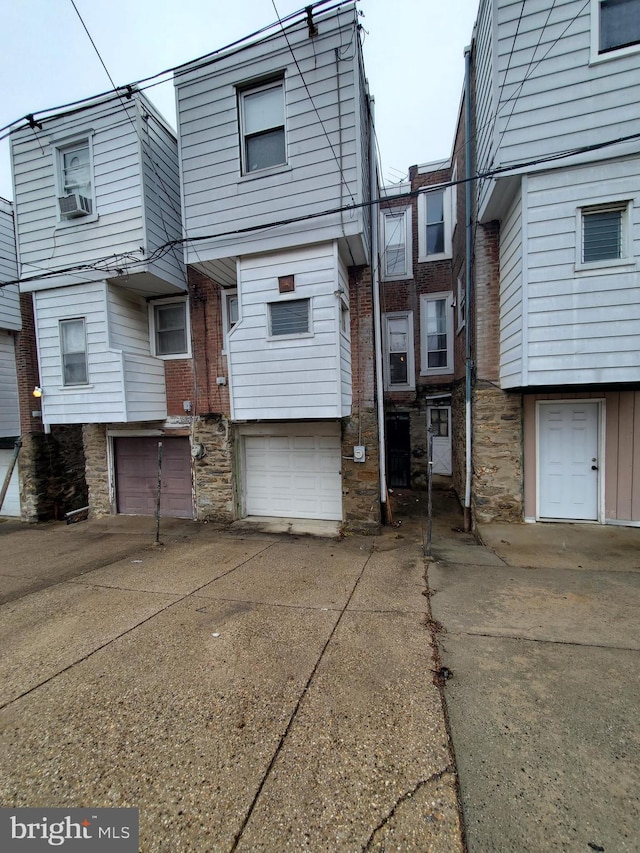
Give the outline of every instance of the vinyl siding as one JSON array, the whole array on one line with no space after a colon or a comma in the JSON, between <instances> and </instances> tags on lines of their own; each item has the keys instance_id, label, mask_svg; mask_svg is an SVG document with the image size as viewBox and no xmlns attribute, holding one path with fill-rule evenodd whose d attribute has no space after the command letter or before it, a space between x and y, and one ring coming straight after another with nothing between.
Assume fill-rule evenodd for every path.
<instances>
[{"instance_id":1,"label":"vinyl siding","mask_svg":"<svg viewBox=\"0 0 640 853\"><path fill-rule=\"evenodd\" d=\"M591 4L582 0L557 0L553 5L547 0L528 0L524 3L511 0L496 0L497 31L496 58L498 102L495 141L500 145L495 158L495 165L523 162L576 147L593 145L636 132L640 113L637 91L640 84L640 66L637 53L626 55L609 54L605 60L591 61Z\"/></svg>"},{"instance_id":2,"label":"vinyl siding","mask_svg":"<svg viewBox=\"0 0 640 853\"><path fill-rule=\"evenodd\" d=\"M43 394L43 419L45 423L94 423L154 420L166 416L164 369L162 362L148 355L148 332L146 336L146 356L143 325L146 318L139 303L131 302L103 281L69 287L39 291L34 294L34 302ZM60 320L84 317L87 343L88 386L63 386L59 325ZM115 344L127 345L127 352Z\"/></svg>"},{"instance_id":3,"label":"vinyl siding","mask_svg":"<svg viewBox=\"0 0 640 853\"><path fill-rule=\"evenodd\" d=\"M232 417L237 420L341 417L343 395L341 384L339 314L336 293L339 283L337 247L335 242L287 252L239 259L239 295L241 302L241 319L229 335L228 342L232 404ZM283 300L278 290L278 275L295 275L295 292L290 298L311 300L311 336L268 339L268 303Z\"/></svg>"},{"instance_id":4,"label":"vinyl siding","mask_svg":"<svg viewBox=\"0 0 640 853\"><path fill-rule=\"evenodd\" d=\"M339 303L338 326L340 330L340 375L342 416L347 416L351 414L352 404L352 386L350 313L348 317L346 333L343 333L341 323L342 319L341 314L342 309ZM340 288L347 296L348 301L349 289L348 273L343 261L339 259L338 271Z\"/></svg>"},{"instance_id":5,"label":"vinyl siding","mask_svg":"<svg viewBox=\"0 0 640 853\"><path fill-rule=\"evenodd\" d=\"M176 77L180 145L184 228L189 237L198 237L316 214L363 199L363 162L366 137L361 131L360 109L364 91L357 35L353 31L356 12L350 8L326 19L318 18L319 35L310 40L305 23L288 30L289 46L281 33L203 68L188 70ZM241 176L236 85L279 72L284 72L287 165L275 170ZM342 217L337 213L251 233L203 240L187 247L187 261L191 263L363 234L368 213L361 210ZM342 57L336 67L336 49L342 48Z\"/></svg>"},{"instance_id":6,"label":"vinyl siding","mask_svg":"<svg viewBox=\"0 0 640 853\"><path fill-rule=\"evenodd\" d=\"M604 162L596 166L559 170L529 177L527 234L528 294L526 302L528 350L525 384L538 385L621 382L638 382L640 378L640 352L638 346L640 331L640 273L637 266L640 253L640 159ZM629 265L602 267L596 270L576 269L580 240L578 212L582 206L607 202L621 197L632 199L631 216L632 228Z\"/></svg>"},{"instance_id":7,"label":"vinyl siding","mask_svg":"<svg viewBox=\"0 0 640 853\"><path fill-rule=\"evenodd\" d=\"M0 198L0 283L17 279L16 252L12 204ZM21 329L21 320L19 304L19 294L17 284L0 288L0 328L16 330Z\"/></svg>"},{"instance_id":8,"label":"vinyl siding","mask_svg":"<svg viewBox=\"0 0 640 853\"><path fill-rule=\"evenodd\" d=\"M519 385L521 381L523 351L522 318L523 286L523 242L522 203L519 194L501 227L500 238L500 376L502 387L511 387Z\"/></svg>"},{"instance_id":9,"label":"vinyl siding","mask_svg":"<svg viewBox=\"0 0 640 853\"><path fill-rule=\"evenodd\" d=\"M112 348L150 356L149 317L147 303L142 299L117 286L109 285L107 291L109 326L109 344Z\"/></svg>"},{"instance_id":10,"label":"vinyl siding","mask_svg":"<svg viewBox=\"0 0 640 853\"><path fill-rule=\"evenodd\" d=\"M475 115L476 171L483 174L493 166L496 119L495 108L497 98L495 68L494 27L494 0L481 0L476 23L475 49L473 55L475 82ZM493 185L493 181L481 181L478 189L481 207Z\"/></svg>"}]
</instances>

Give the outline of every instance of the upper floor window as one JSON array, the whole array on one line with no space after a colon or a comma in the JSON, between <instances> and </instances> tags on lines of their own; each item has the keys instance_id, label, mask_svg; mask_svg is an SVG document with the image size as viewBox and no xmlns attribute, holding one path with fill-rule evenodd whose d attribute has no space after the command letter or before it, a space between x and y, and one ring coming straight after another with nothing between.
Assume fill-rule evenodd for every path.
<instances>
[{"instance_id":1,"label":"upper floor window","mask_svg":"<svg viewBox=\"0 0 640 853\"><path fill-rule=\"evenodd\" d=\"M310 299L296 299L269 303L269 335L273 337L309 334L311 330L310 323Z\"/></svg>"},{"instance_id":2,"label":"upper floor window","mask_svg":"<svg viewBox=\"0 0 640 853\"><path fill-rule=\"evenodd\" d=\"M88 366L85 321L84 317L59 321L62 364L63 386L83 385L88 383Z\"/></svg>"},{"instance_id":3,"label":"upper floor window","mask_svg":"<svg viewBox=\"0 0 640 853\"><path fill-rule=\"evenodd\" d=\"M185 297L175 300L158 302L151 305L152 337L154 356L167 358L187 357L190 353L189 340L189 329L187 303Z\"/></svg>"},{"instance_id":4,"label":"upper floor window","mask_svg":"<svg viewBox=\"0 0 640 853\"><path fill-rule=\"evenodd\" d=\"M457 332L460 332L464 328L466 321L466 288L465 283L460 276L457 280Z\"/></svg>"},{"instance_id":5,"label":"upper floor window","mask_svg":"<svg viewBox=\"0 0 640 853\"><path fill-rule=\"evenodd\" d=\"M58 200L60 216L63 220L68 220L89 215L94 212L93 178L92 173L92 156L90 140L86 138L74 143L57 149L58 188L59 192Z\"/></svg>"},{"instance_id":6,"label":"upper floor window","mask_svg":"<svg viewBox=\"0 0 640 853\"><path fill-rule=\"evenodd\" d=\"M240 319L238 290L234 289L226 289L222 291L222 313L223 335L223 352L226 352L226 342L228 333L233 329Z\"/></svg>"},{"instance_id":7,"label":"upper floor window","mask_svg":"<svg viewBox=\"0 0 640 853\"><path fill-rule=\"evenodd\" d=\"M410 278L412 274L411 241L411 207L399 210L383 210L383 276L385 280Z\"/></svg>"},{"instance_id":8,"label":"upper floor window","mask_svg":"<svg viewBox=\"0 0 640 853\"><path fill-rule=\"evenodd\" d=\"M396 312L385 315L384 323L385 337L385 384L388 390L414 390L415 382L412 312Z\"/></svg>"},{"instance_id":9,"label":"upper floor window","mask_svg":"<svg viewBox=\"0 0 640 853\"><path fill-rule=\"evenodd\" d=\"M449 292L434 293L420 296L421 320L421 374L426 375L435 375L453 372L453 294Z\"/></svg>"},{"instance_id":10,"label":"upper floor window","mask_svg":"<svg viewBox=\"0 0 640 853\"><path fill-rule=\"evenodd\" d=\"M580 208L578 222L580 238L577 262L577 267L592 266L615 266L630 262L629 253L630 238L629 231L629 201L623 201Z\"/></svg>"},{"instance_id":11,"label":"upper floor window","mask_svg":"<svg viewBox=\"0 0 640 853\"><path fill-rule=\"evenodd\" d=\"M245 174L286 164L284 79L279 79L253 88L240 90L238 95L240 119L242 171Z\"/></svg>"},{"instance_id":12,"label":"upper floor window","mask_svg":"<svg viewBox=\"0 0 640 853\"><path fill-rule=\"evenodd\" d=\"M452 195L451 188L445 187L425 191L418 196L418 253L420 262L451 258L452 208Z\"/></svg>"},{"instance_id":13,"label":"upper floor window","mask_svg":"<svg viewBox=\"0 0 640 853\"><path fill-rule=\"evenodd\" d=\"M597 0L599 17L598 52L600 54L640 44L640 0Z\"/></svg>"}]
</instances>

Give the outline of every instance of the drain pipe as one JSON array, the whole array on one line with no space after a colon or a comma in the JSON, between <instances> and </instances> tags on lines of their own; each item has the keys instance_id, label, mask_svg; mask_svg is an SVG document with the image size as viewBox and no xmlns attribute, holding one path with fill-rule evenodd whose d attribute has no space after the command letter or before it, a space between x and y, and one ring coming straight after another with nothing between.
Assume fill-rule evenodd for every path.
<instances>
[{"instance_id":1,"label":"drain pipe","mask_svg":"<svg viewBox=\"0 0 640 853\"><path fill-rule=\"evenodd\" d=\"M371 241L371 263L374 321L375 357L375 371L378 429L380 498L383 520L388 519L386 476L386 443L384 413L384 400L383 395L381 317L378 252L378 229L379 213L377 204L370 204ZM374 99L369 97L369 124L370 144L369 148L370 166L370 191L372 200L378 198L374 121Z\"/></svg>"},{"instance_id":2,"label":"drain pipe","mask_svg":"<svg viewBox=\"0 0 640 853\"><path fill-rule=\"evenodd\" d=\"M471 45L464 50L465 64L465 223L466 232L465 255L465 304L466 308L465 337L465 457L466 463L464 509L464 528L467 532L471 530L472 523L471 508L472 465L471 406L472 365L471 354L471 288L472 234L472 192L471 179L472 175L471 146Z\"/></svg>"}]
</instances>

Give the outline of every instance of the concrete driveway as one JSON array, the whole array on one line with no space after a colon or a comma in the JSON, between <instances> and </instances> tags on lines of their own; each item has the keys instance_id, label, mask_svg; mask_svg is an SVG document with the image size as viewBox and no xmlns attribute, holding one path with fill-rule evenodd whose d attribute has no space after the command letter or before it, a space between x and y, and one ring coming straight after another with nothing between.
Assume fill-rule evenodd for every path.
<instances>
[{"instance_id":1,"label":"concrete driveway","mask_svg":"<svg viewBox=\"0 0 640 853\"><path fill-rule=\"evenodd\" d=\"M442 661L454 675L446 682L445 693L462 795L468 849L473 853L508 851L639 851L640 839L640 529L557 524L484 526L479 530L486 547L460 531L458 509L452 503L436 524L434 540L435 561L428 569L433 618L443 624L439 637Z\"/></svg>"},{"instance_id":2,"label":"concrete driveway","mask_svg":"<svg viewBox=\"0 0 640 853\"><path fill-rule=\"evenodd\" d=\"M133 806L140 809L141 851L354 850L461 851L462 847L455 774L440 693L433 681L434 657L425 612L421 526L410 523L377 537L349 537L341 541L244 533L186 522L163 522L163 546L153 548L153 521L121 517L72 525L1 525L0 614L0 799L2 806Z\"/></svg>"}]
</instances>

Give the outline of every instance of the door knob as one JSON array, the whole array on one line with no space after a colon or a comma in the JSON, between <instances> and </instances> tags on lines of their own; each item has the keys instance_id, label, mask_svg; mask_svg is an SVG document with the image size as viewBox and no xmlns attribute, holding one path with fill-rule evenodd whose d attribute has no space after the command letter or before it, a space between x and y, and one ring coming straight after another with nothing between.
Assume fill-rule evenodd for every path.
<instances>
[{"instance_id":1,"label":"door knob","mask_svg":"<svg viewBox=\"0 0 640 853\"><path fill-rule=\"evenodd\" d=\"M592 465L591 468L591 470L598 470L598 466L594 465Z\"/></svg>"}]
</instances>

